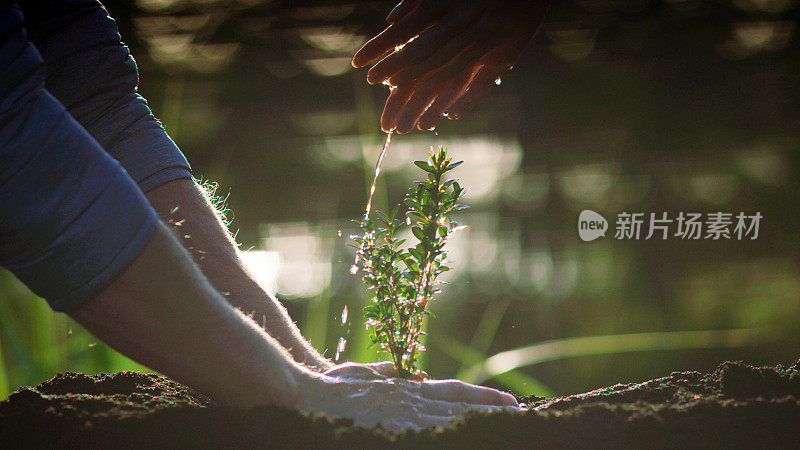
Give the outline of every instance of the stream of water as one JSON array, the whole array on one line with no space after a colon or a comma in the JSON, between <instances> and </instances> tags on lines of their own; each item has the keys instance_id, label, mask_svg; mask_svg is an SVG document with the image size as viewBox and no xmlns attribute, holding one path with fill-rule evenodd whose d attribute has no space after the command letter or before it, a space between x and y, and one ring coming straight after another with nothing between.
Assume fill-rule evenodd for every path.
<instances>
[{"instance_id":1,"label":"stream of water","mask_svg":"<svg viewBox=\"0 0 800 450\"><path fill-rule=\"evenodd\" d=\"M384 158L387 152L392 136L392 131L387 132L385 140L383 146L376 163L373 179L370 188L369 192L368 201L365 209L364 220L367 220L371 211L373 197L376 189L376 185L378 177L381 171L381 165Z\"/></svg>"},{"instance_id":2,"label":"stream of water","mask_svg":"<svg viewBox=\"0 0 800 450\"><path fill-rule=\"evenodd\" d=\"M370 186L368 198L363 219L365 221L369 219L370 211L371 213L372 204L377 182L381 169L382 162L387 152L392 136L392 131L386 133L386 137L383 144L382 148L376 163L372 182ZM358 255L357 253L354 262L350 269L350 273L354 275L358 272Z\"/></svg>"},{"instance_id":3,"label":"stream of water","mask_svg":"<svg viewBox=\"0 0 800 450\"><path fill-rule=\"evenodd\" d=\"M382 148L376 163L372 182L370 186L369 193L363 220L365 221L369 219L374 195L378 178L381 171L381 166L388 149L392 136L392 131L386 133L386 137L383 144ZM338 362L341 353L344 351L347 341L346 337L341 337L337 345L334 361ZM348 314L346 304L341 316L342 325L347 327L347 331L349 335L349 324L347 321ZM358 254L356 254L354 264L351 266L350 273L354 275L358 272ZM338 235L341 236L341 231Z\"/></svg>"}]
</instances>

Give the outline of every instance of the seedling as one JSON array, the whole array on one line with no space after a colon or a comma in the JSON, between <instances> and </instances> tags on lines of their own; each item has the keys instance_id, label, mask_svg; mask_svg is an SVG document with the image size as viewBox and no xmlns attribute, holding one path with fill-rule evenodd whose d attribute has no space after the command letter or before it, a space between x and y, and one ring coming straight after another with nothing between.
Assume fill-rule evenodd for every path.
<instances>
[{"instance_id":1,"label":"seedling","mask_svg":"<svg viewBox=\"0 0 800 450\"><path fill-rule=\"evenodd\" d=\"M356 260L363 268L363 280L372 297L370 306L365 307L366 327L370 331L371 345L390 355L399 377L408 378L419 374L418 355L425 349L421 341L424 315L429 314L426 307L433 295L439 292L437 277L451 268L446 265L445 241L452 233L463 226L449 219L452 213L468 207L457 202L464 190L455 179L444 180L444 175L464 161L452 162L444 147L429 151L429 160L413 162L428 175L426 180L416 182L406 195L404 203L407 207L405 221L398 217L400 206L395 207L388 215L379 211L359 222L364 234L353 239L358 246ZM418 242L414 246L402 247L406 240L399 237L400 231L407 226L411 226L411 232Z\"/></svg>"}]
</instances>

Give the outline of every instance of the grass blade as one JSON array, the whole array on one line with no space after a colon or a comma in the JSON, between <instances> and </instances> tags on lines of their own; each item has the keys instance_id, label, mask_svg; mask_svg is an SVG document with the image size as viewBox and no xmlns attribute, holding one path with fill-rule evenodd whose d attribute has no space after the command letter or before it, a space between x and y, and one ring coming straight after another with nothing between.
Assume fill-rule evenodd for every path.
<instances>
[{"instance_id":1,"label":"grass blade","mask_svg":"<svg viewBox=\"0 0 800 450\"><path fill-rule=\"evenodd\" d=\"M439 332L437 336L429 336L428 342L431 347L440 350L448 356L467 365L473 366L480 363L486 359L486 356L480 352L450 337L443 337ZM527 396L534 395L544 397L552 397L554 392L545 385L536 379L517 371L511 370L494 377L494 378L517 394L523 396Z\"/></svg>"},{"instance_id":2,"label":"grass blade","mask_svg":"<svg viewBox=\"0 0 800 450\"><path fill-rule=\"evenodd\" d=\"M663 332L638 333L571 338L547 341L525 347L499 353L476 364L464 371L461 380L472 383L481 383L492 378L498 379L504 374L515 369L544 362L580 356L660 350L695 349L723 347L738 347L769 341L771 336L776 336L773 329L765 328L746 328L741 329Z\"/></svg>"}]
</instances>

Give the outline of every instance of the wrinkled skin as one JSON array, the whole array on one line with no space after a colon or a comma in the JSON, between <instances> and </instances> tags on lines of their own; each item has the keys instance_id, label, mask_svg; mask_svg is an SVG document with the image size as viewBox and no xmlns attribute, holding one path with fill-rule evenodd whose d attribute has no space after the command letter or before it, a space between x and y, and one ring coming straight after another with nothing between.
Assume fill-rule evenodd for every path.
<instances>
[{"instance_id":1,"label":"wrinkled skin","mask_svg":"<svg viewBox=\"0 0 800 450\"><path fill-rule=\"evenodd\" d=\"M488 388L472 385L456 380L427 380L419 381L391 378L381 374L379 370L389 373L395 369L387 367L392 363L383 362L370 365L347 363L333 368L302 386L299 409L330 416L353 418L356 424L368 427L381 426L388 431L394 432L409 428L416 429L445 425L454 418L464 414L469 409L484 411L494 411L504 408L515 408L517 404L513 396Z\"/></svg>"},{"instance_id":2,"label":"wrinkled skin","mask_svg":"<svg viewBox=\"0 0 800 450\"><path fill-rule=\"evenodd\" d=\"M445 117L456 119L472 109L504 73L512 67L535 34L544 16L548 0L478 0L466 2L447 0L404 0L397 5L387 18L390 25L367 43L354 55L353 62L354 67L363 67L378 60L368 72L368 82L373 83L387 83L394 87L385 105L381 120L383 131L410 132L416 124L420 129L432 129Z\"/></svg>"}]
</instances>

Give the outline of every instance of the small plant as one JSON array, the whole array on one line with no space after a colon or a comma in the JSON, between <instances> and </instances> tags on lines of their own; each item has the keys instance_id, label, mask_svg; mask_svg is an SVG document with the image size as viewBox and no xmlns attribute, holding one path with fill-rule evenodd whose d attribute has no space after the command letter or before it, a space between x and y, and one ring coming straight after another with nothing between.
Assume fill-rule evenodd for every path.
<instances>
[{"instance_id":1,"label":"small plant","mask_svg":"<svg viewBox=\"0 0 800 450\"><path fill-rule=\"evenodd\" d=\"M427 180L416 182L406 196L404 203L408 207L405 221L398 217L399 205L387 215L380 211L360 222L365 234L354 239L358 247L356 261L363 265L363 281L373 296L370 306L365 307L366 326L370 331L372 347L376 345L391 356L399 377L408 378L419 374L417 360L419 353L425 350L421 342L423 321L429 299L437 292L437 276L451 268L446 265L445 242L451 233L462 226L448 217L455 211L468 207L457 202L464 190L455 179L443 179L446 173L462 163L452 162L444 147L430 151L428 161L414 161L427 175ZM404 226L411 226L412 235L419 241L416 245L401 249L405 241L398 236Z\"/></svg>"}]
</instances>

